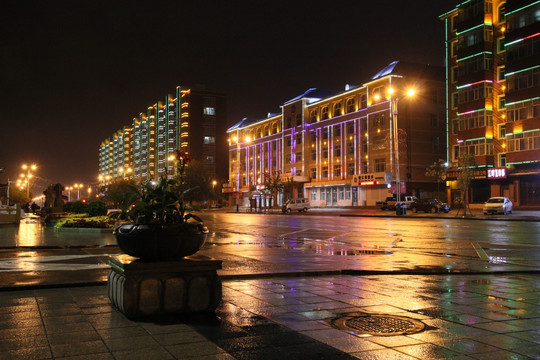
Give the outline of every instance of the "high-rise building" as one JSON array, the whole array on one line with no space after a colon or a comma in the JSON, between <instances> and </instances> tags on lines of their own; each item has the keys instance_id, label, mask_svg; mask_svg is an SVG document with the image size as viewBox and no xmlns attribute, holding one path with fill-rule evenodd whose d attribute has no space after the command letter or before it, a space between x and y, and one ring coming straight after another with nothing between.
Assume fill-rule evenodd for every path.
<instances>
[{"instance_id":1,"label":"high-rise building","mask_svg":"<svg viewBox=\"0 0 540 360\"><path fill-rule=\"evenodd\" d=\"M440 18L445 22L446 41L448 149L448 158L453 167L448 173L450 199L461 196L456 180L460 171L458 162L460 157L466 154L474 154L478 165L468 195L469 202L482 203L491 196L508 196L517 206L540 205L540 1L522 0L470 0L461 3Z\"/></svg>"},{"instance_id":2,"label":"high-rise building","mask_svg":"<svg viewBox=\"0 0 540 360\"><path fill-rule=\"evenodd\" d=\"M175 172L175 160L170 157L178 149L186 151L192 159L203 163L209 178L225 181L227 177L227 155L218 149L226 147L226 99L223 94L178 86L176 90L175 96L169 95L147 108L146 112L133 119L132 124L118 131L111 137L102 142L99 152L100 184L105 185L117 179L131 179L140 184L158 180L164 176L171 178Z\"/></svg>"},{"instance_id":3,"label":"high-rise building","mask_svg":"<svg viewBox=\"0 0 540 360\"><path fill-rule=\"evenodd\" d=\"M265 119L244 119L227 130L229 138L229 182L223 192L230 193L230 204L249 205L249 199L269 204L271 196L258 194L266 179L279 176L282 182L291 184L284 197L309 197L312 206L369 206L398 192L423 196L434 196L437 186L436 181L426 176L426 168L446 155L444 68L396 61L385 67L362 86L348 86L341 92L316 89L310 89L303 94L282 104L280 114L271 114ZM407 96L407 91L414 88L414 97Z\"/></svg>"}]
</instances>

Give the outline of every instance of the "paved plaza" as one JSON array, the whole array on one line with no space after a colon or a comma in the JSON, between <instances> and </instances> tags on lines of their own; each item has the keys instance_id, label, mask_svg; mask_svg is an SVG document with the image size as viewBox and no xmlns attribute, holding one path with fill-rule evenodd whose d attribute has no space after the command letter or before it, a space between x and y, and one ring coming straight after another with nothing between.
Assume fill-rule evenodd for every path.
<instances>
[{"instance_id":1,"label":"paved plaza","mask_svg":"<svg viewBox=\"0 0 540 360\"><path fill-rule=\"evenodd\" d=\"M484 264L469 271L445 273L418 268L404 268L380 254L334 257L314 253L247 247L245 253L234 256L223 246L203 249L204 254L217 257L224 251L223 300L216 313L148 319L128 320L110 304L103 276L107 271L106 266L93 266L94 276L83 276L91 270L75 268L70 263L96 263L85 259L96 257L104 259L119 252L114 246L94 249L55 250L44 266L52 267L46 272L58 275L59 282L37 276L15 286L0 288L0 359L307 359L540 359L540 274L537 266L506 267L500 264ZM2 260L15 268L2 270L2 282L17 277L15 254L24 252L13 248L11 255L4 255ZM233 271L243 261L249 263L248 269L258 269L264 266L267 271ZM351 270L352 261L378 271Z\"/></svg>"}]
</instances>

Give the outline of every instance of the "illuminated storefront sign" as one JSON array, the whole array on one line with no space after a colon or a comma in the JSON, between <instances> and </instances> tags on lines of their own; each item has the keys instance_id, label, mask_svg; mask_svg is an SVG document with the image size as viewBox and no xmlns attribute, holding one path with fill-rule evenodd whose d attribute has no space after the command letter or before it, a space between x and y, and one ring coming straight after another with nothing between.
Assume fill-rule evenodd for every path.
<instances>
[{"instance_id":1,"label":"illuminated storefront sign","mask_svg":"<svg viewBox=\"0 0 540 360\"><path fill-rule=\"evenodd\" d=\"M487 178L490 179L505 179L506 177L506 168L502 167L504 168L491 168L487 169Z\"/></svg>"}]
</instances>

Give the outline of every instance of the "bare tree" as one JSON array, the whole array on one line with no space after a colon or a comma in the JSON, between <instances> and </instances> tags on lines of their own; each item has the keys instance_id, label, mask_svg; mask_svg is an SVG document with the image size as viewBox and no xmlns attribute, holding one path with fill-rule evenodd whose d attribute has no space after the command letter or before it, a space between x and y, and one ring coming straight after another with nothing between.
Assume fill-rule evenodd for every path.
<instances>
[{"instance_id":1,"label":"bare tree","mask_svg":"<svg viewBox=\"0 0 540 360\"><path fill-rule=\"evenodd\" d=\"M460 172L457 180L458 182L458 186L461 191L462 200L461 202L462 206L458 210L456 217L459 216L462 207L464 211L464 216L467 216L467 210L469 211L469 215L473 216L471 211L467 200L467 196L470 186L471 181L474 177L475 170L476 170L478 165L474 154L464 154L459 158L458 165Z\"/></svg>"}]
</instances>

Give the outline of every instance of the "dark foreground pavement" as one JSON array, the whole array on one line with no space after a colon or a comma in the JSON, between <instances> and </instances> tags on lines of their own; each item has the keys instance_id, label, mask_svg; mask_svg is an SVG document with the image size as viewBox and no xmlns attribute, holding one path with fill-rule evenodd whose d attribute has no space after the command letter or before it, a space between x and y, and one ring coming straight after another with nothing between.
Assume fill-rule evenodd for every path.
<instances>
[{"instance_id":1,"label":"dark foreground pavement","mask_svg":"<svg viewBox=\"0 0 540 360\"><path fill-rule=\"evenodd\" d=\"M537 266L516 266L463 259L459 263L440 257L430 259L420 266L404 266L402 260L381 253L339 257L280 248L243 247L242 254L235 254L234 244L207 247L200 252L224 259L224 268L220 273L223 279L223 302L215 313L134 321L128 320L110 304L105 283L107 256L119 253L116 247L62 250L31 249L3 251L2 259L13 259L13 269L0 271L0 359L311 359L540 359L540 274ZM43 260L38 264L25 263L26 268L35 265L35 271L17 271L21 257L31 259L37 252Z\"/></svg>"}]
</instances>

